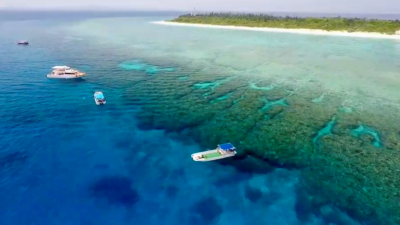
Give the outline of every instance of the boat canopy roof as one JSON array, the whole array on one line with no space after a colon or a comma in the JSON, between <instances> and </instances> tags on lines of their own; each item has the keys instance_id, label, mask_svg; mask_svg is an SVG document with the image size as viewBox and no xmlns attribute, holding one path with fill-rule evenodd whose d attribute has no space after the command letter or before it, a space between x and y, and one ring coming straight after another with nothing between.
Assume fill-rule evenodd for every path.
<instances>
[{"instance_id":1,"label":"boat canopy roof","mask_svg":"<svg viewBox=\"0 0 400 225\"><path fill-rule=\"evenodd\" d=\"M104 97L103 93L96 93L95 95L96 99L103 99Z\"/></svg>"},{"instance_id":2,"label":"boat canopy roof","mask_svg":"<svg viewBox=\"0 0 400 225\"><path fill-rule=\"evenodd\" d=\"M220 149L226 151L231 150L236 148L230 143L224 143L226 144L222 144L218 145Z\"/></svg>"},{"instance_id":3,"label":"boat canopy roof","mask_svg":"<svg viewBox=\"0 0 400 225\"><path fill-rule=\"evenodd\" d=\"M70 69L70 67L66 66L55 66L51 68L55 69L53 70L62 69Z\"/></svg>"}]
</instances>

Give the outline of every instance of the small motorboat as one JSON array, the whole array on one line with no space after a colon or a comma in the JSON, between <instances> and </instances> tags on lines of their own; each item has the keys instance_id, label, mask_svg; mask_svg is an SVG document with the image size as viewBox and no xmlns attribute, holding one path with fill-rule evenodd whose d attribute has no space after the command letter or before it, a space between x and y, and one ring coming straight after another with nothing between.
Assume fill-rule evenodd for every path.
<instances>
[{"instance_id":1,"label":"small motorboat","mask_svg":"<svg viewBox=\"0 0 400 225\"><path fill-rule=\"evenodd\" d=\"M208 161L212 161L230 157L235 156L237 152L236 153L236 148L230 143L226 143L224 144L220 144L216 149L212 150L205 151L192 154L191 156L194 161L201 161L203 162Z\"/></svg>"},{"instance_id":2,"label":"small motorboat","mask_svg":"<svg viewBox=\"0 0 400 225\"><path fill-rule=\"evenodd\" d=\"M98 91L97 90L94 94L94 99L96 104L98 105L102 105L106 104L106 101L104 96L102 92Z\"/></svg>"},{"instance_id":3,"label":"small motorboat","mask_svg":"<svg viewBox=\"0 0 400 225\"><path fill-rule=\"evenodd\" d=\"M29 42L27 41L20 41L16 43L19 45L29 45Z\"/></svg>"}]
</instances>

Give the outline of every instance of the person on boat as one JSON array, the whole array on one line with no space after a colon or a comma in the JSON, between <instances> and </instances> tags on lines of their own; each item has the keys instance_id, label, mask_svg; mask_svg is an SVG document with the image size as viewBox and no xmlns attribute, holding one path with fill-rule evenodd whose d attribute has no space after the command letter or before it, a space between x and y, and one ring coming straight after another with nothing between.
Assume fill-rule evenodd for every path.
<instances>
[{"instance_id":1,"label":"person on boat","mask_svg":"<svg viewBox=\"0 0 400 225\"><path fill-rule=\"evenodd\" d=\"M230 150L226 151L225 151L221 149L218 150L221 155L231 154L230 153L232 152Z\"/></svg>"},{"instance_id":2,"label":"person on boat","mask_svg":"<svg viewBox=\"0 0 400 225\"><path fill-rule=\"evenodd\" d=\"M234 149L230 149L226 151L225 151L221 149L218 150L218 151L221 155L232 154L234 153Z\"/></svg>"}]
</instances>

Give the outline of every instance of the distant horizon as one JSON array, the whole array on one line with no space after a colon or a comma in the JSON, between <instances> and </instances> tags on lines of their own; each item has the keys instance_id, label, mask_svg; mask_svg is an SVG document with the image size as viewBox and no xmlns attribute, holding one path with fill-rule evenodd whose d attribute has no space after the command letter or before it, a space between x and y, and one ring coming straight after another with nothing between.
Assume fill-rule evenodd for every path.
<instances>
[{"instance_id":1,"label":"distant horizon","mask_svg":"<svg viewBox=\"0 0 400 225\"><path fill-rule=\"evenodd\" d=\"M0 9L27 10L41 10L52 11L56 10L93 11L134 11L138 10L143 11L192 11L194 7L200 12L208 12L212 11L217 12L243 12L258 13L262 12L291 13L307 13L330 14L356 14L391 15L400 13L400 2L395 0L354 0L350 1L346 0L338 0L334 1L328 0L250 0L243 1L239 0L192 0L188 1L176 0L149 0L145 1L133 0L71 0L65 1L43 0L0 0Z\"/></svg>"},{"instance_id":2,"label":"distant horizon","mask_svg":"<svg viewBox=\"0 0 400 225\"><path fill-rule=\"evenodd\" d=\"M141 12L160 12L183 13L188 13L194 10L167 10L145 9L132 9L114 8L98 6L89 6L87 7L69 7L41 8L19 7L0 7L0 11L19 12L81 12ZM325 14L336 15L340 14L345 15L400 15L400 13L372 13L350 12L335 12L313 11L288 11L284 10L280 11L253 11L245 10L247 11L231 10L196 10L196 12L201 13L222 12L229 13L227 12L238 13L253 13L257 14L280 13L308 14Z\"/></svg>"}]
</instances>

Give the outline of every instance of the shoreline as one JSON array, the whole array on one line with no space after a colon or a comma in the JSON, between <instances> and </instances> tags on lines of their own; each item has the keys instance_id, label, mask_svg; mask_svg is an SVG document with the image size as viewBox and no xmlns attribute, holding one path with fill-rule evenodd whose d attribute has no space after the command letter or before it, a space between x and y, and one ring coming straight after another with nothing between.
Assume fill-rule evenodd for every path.
<instances>
[{"instance_id":1,"label":"shoreline","mask_svg":"<svg viewBox=\"0 0 400 225\"><path fill-rule=\"evenodd\" d=\"M237 26L223 25L196 24L197 23L185 23L165 21L154 21L153 24L172 26L183 26L205 28L210 28L238 30L259 31L264 32L287 33L297 34L314 35L336 36L349 37L368 38L385 39L400 40L400 34L396 34L392 35L387 34L364 32L358 32L336 31L331 31L312 29L288 29L284 28L252 27Z\"/></svg>"}]
</instances>

